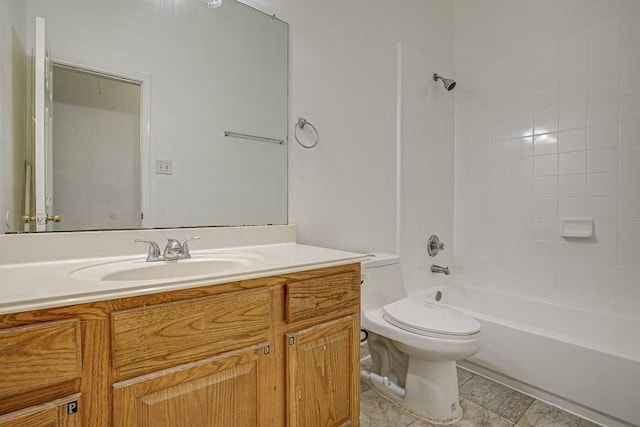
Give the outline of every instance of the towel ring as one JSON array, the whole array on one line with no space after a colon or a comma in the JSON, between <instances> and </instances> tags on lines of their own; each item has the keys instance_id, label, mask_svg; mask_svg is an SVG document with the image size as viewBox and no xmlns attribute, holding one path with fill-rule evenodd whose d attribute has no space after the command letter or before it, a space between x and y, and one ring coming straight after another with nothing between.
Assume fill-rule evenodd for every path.
<instances>
[{"instance_id":1,"label":"towel ring","mask_svg":"<svg viewBox=\"0 0 640 427\"><path fill-rule=\"evenodd\" d=\"M295 139L298 143L300 145L305 148L309 149L313 148L318 144L319 140L319 134L315 126L302 117L298 117L298 121L294 126L294 135ZM315 141L310 145L306 145L302 143L298 137L297 131L299 127L299 129L304 129L305 125L309 125L314 131L316 135Z\"/></svg>"}]
</instances>

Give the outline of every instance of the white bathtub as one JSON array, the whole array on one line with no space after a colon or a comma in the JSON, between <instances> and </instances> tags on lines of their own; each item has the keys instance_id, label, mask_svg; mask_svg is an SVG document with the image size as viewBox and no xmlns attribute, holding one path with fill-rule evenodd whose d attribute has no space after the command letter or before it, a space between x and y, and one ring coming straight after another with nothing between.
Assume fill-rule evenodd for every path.
<instances>
[{"instance_id":1,"label":"white bathtub","mask_svg":"<svg viewBox=\"0 0 640 427\"><path fill-rule=\"evenodd\" d=\"M482 324L482 350L462 365L590 419L608 426L640 425L640 318L625 318L568 307L475 288L454 286L433 288L423 293L423 297L435 303L436 291L442 292L442 298L437 304L447 305L473 316Z\"/></svg>"}]
</instances>

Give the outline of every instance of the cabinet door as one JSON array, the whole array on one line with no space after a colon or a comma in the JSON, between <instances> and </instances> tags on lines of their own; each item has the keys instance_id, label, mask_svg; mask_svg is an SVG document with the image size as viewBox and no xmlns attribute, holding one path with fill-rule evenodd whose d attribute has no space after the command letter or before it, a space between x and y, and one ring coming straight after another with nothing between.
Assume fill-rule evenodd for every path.
<instances>
[{"instance_id":1,"label":"cabinet door","mask_svg":"<svg viewBox=\"0 0 640 427\"><path fill-rule=\"evenodd\" d=\"M288 427L325 426L359 426L359 319L355 314L344 318L322 324L300 331L288 334L287 357Z\"/></svg>"},{"instance_id":2,"label":"cabinet door","mask_svg":"<svg viewBox=\"0 0 640 427\"><path fill-rule=\"evenodd\" d=\"M178 426L201 427L225 426L234 427L268 425L271 408L268 401L269 371L269 346L264 344L222 354L218 356L150 374L114 384L114 427L174 427Z\"/></svg>"},{"instance_id":3,"label":"cabinet door","mask_svg":"<svg viewBox=\"0 0 640 427\"><path fill-rule=\"evenodd\" d=\"M72 396L7 414L0 416L0 427L81 427L81 419L78 410L78 402L81 395L77 394Z\"/></svg>"}]
</instances>

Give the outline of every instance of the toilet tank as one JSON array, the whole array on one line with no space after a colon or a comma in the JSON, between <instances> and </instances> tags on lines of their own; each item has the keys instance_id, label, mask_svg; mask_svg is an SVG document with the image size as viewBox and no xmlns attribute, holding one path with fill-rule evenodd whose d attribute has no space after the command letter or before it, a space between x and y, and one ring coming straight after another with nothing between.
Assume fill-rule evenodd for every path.
<instances>
[{"instance_id":1,"label":"toilet tank","mask_svg":"<svg viewBox=\"0 0 640 427\"><path fill-rule=\"evenodd\" d=\"M363 305L371 307L381 307L389 303L406 297L407 295L403 284L400 259L397 255L381 253L368 254L370 260L362 262L362 278L361 297Z\"/></svg>"}]
</instances>

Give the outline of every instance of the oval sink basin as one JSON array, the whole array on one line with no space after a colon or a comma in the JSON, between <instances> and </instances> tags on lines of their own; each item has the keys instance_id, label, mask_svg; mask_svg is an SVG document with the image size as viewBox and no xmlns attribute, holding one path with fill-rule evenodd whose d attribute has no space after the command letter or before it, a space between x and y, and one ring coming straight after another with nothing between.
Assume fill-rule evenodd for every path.
<instances>
[{"instance_id":1,"label":"oval sink basin","mask_svg":"<svg viewBox=\"0 0 640 427\"><path fill-rule=\"evenodd\" d=\"M239 271L261 259L260 256L248 254L216 255L195 255L191 258L174 261L166 261L148 262L139 259L100 264L79 269L71 273L72 277L95 280L108 281L127 281L188 279L195 276L214 276Z\"/></svg>"}]
</instances>

